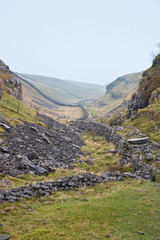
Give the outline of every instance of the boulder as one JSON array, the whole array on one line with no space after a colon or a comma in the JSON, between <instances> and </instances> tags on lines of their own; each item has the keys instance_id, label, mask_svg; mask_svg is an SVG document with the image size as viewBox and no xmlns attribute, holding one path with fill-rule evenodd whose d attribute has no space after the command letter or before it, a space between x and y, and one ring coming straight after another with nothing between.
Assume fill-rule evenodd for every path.
<instances>
[{"instance_id":1,"label":"boulder","mask_svg":"<svg viewBox=\"0 0 160 240\"><path fill-rule=\"evenodd\" d=\"M10 152L9 151L8 148L4 146L0 146L0 151L6 153Z\"/></svg>"},{"instance_id":2,"label":"boulder","mask_svg":"<svg viewBox=\"0 0 160 240\"><path fill-rule=\"evenodd\" d=\"M10 238L10 236L5 234L1 234L0 236L0 240L6 240Z\"/></svg>"},{"instance_id":3,"label":"boulder","mask_svg":"<svg viewBox=\"0 0 160 240\"><path fill-rule=\"evenodd\" d=\"M39 175L48 175L48 172L45 168L36 166L37 165L31 165L30 168L31 166L31 170L32 170L38 174Z\"/></svg>"},{"instance_id":4,"label":"boulder","mask_svg":"<svg viewBox=\"0 0 160 240\"><path fill-rule=\"evenodd\" d=\"M35 151L33 151L29 153L28 154L27 156L29 160L38 159L38 155Z\"/></svg>"}]
</instances>

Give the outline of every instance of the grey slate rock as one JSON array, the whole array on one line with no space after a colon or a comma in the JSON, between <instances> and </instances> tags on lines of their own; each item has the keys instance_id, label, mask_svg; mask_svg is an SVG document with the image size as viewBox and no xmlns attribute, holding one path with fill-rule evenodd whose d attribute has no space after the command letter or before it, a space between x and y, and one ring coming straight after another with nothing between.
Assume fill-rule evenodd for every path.
<instances>
[{"instance_id":1,"label":"grey slate rock","mask_svg":"<svg viewBox=\"0 0 160 240\"><path fill-rule=\"evenodd\" d=\"M30 169L34 171L39 175L48 175L48 171L44 168L42 167L38 167L34 165L29 166L32 168Z\"/></svg>"},{"instance_id":2,"label":"grey slate rock","mask_svg":"<svg viewBox=\"0 0 160 240\"><path fill-rule=\"evenodd\" d=\"M0 151L4 152L5 153L9 153L9 152L8 148L4 146L0 146Z\"/></svg>"},{"instance_id":3,"label":"grey slate rock","mask_svg":"<svg viewBox=\"0 0 160 240\"><path fill-rule=\"evenodd\" d=\"M116 153L117 152L116 149L110 149L109 152L112 153Z\"/></svg>"},{"instance_id":4,"label":"grey slate rock","mask_svg":"<svg viewBox=\"0 0 160 240\"><path fill-rule=\"evenodd\" d=\"M29 160L38 159L38 154L34 151L32 152L30 152L27 156Z\"/></svg>"},{"instance_id":5,"label":"grey slate rock","mask_svg":"<svg viewBox=\"0 0 160 240\"><path fill-rule=\"evenodd\" d=\"M52 143L47 136L43 133L42 132L42 136L41 134L43 140L47 142L48 144L52 144Z\"/></svg>"},{"instance_id":6,"label":"grey slate rock","mask_svg":"<svg viewBox=\"0 0 160 240\"><path fill-rule=\"evenodd\" d=\"M0 123L0 127L1 126L6 130L10 130L11 128L11 127L3 123Z\"/></svg>"},{"instance_id":7,"label":"grey slate rock","mask_svg":"<svg viewBox=\"0 0 160 240\"><path fill-rule=\"evenodd\" d=\"M36 127L32 126L31 125L31 129L35 131L36 132L38 132L38 129Z\"/></svg>"},{"instance_id":8,"label":"grey slate rock","mask_svg":"<svg viewBox=\"0 0 160 240\"><path fill-rule=\"evenodd\" d=\"M0 236L0 240L6 240L10 238L10 236L5 234L1 234Z\"/></svg>"},{"instance_id":9,"label":"grey slate rock","mask_svg":"<svg viewBox=\"0 0 160 240\"><path fill-rule=\"evenodd\" d=\"M144 235L145 233L141 231L140 231L137 233Z\"/></svg>"}]
</instances>

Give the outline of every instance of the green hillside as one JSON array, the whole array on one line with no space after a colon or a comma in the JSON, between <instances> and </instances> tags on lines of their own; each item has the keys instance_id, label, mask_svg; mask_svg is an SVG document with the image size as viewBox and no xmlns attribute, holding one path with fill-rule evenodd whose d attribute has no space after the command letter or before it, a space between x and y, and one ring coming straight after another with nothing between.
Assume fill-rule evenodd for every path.
<instances>
[{"instance_id":1,"label":"green hillside","mask_svg":"<svg viewBox=\"0 0 160 240\"><path fill-rule=\"evenodd\" d=\"M54 103L44 96L34 88L30 85L25 82L22 82L23 100L23 102L34 109L38 110L41 114L44 114L52 118L61 122L66 123L66 121L69 121L74 120L83 116L83 112L81 108L77 106L77 107L66 106L62 106Z\"/></svg>"},{"instance_id":2,"label":"green hillside","mask_svg":"<svg viewBox=\"0 0 160 240\"><path fill-rule=\"evenodd\" d=\"M80 101L80 100L91 99L97 99L102 96L105 92L105 87L101 85L85 83L73 81L65 80L54 78L43 76L27 74L24 74L16 73L17 75L31 83L37 88L45 94L50 97L59 101L62 101L66 103L76 103Z\"/></svg>"},{"instance_id":3,"label":"green hillside","mask_svg":"<svg viewBox=\"0 0 160 240\"><path fill-rule=\"evenodd\" d=\"M120 105L125 100L129 100L129 99L133 93L137 90L142 74L142 72L137 72L139 73L133 73L122 76L118 78L114 81L108 85L107 85L106 89L106 93L96 101L88 105L87 107L94 117L95 116L102 115L109 111L110 111Z\"/></svg>"}]
</instances>

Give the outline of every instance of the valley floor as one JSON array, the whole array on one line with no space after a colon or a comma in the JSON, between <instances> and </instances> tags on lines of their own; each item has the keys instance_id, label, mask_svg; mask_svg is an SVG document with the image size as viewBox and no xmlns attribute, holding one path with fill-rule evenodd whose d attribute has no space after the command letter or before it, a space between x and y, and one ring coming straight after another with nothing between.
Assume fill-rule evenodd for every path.
<instances>
[{"instance_id":1,"label":"valley floor","mask_svg":"<svg viewBox=\"0 0 160 240\"><path fill-rule=\"evenodd\" d=\"M148 181L143 179L120 178L119 181L107 181L103 183L98 183L94 186L76 188L66 191L53 192L48 195L40 197L38 194L34 197L30 199L23 198L19 201L10 202L5 200L0 206L0 239L27 240L82 240L97 239L102 240L107 239L118 240L122 239L127 240L156 240L160 239L160 185L157 177L155 182ZM8 166L14 163L18 171L21 170L24 175L14 176L8 176L1 170L0 191L5 191L22 186L26 186L30 184L57 180L63 177L75 175L92 173L98 175L108 172L113 172L118 170L120 174L127 171L134 174L130 164L120 165L120 156L113 143L109 142L103 136L97 136L94 131L85 132L80 136L77 128L70 125L69 127L52 120L42 115L36 120L36 112L22 105L18 114L17 110L18 102L12 100L4 95L0 105L0 110L3 114L2 120L6 121L10 128L4 130L4 125L2 124L0 129L1 149L1 161L4 155L8 161ZM28 153L38 152L39 157L26 162L28 164L33 163L35 168L37 166L48 169L45 164L47 154L54 149L53 155L57 153L57 159L50 159L51 163L57 164L56 160L61 158L62 165L68 161L72 160L67 169L62 169L57 167L55 172L51 172L46 176L33 175L37 172L30 172L27 164L24 169L19 167L20 160L25 160L19 157L19 164L16 157L18 153L29 157ZM137 128L127 128L122 125L118 132L120 135L136 137ZM159 153L159 149L152 153L153 159L147 162L150 166L158 162ZM143 148L132 148L139 153L140 149L145 150L141 157L144 158L151 146L146 144ZM26 123L22 120L27 120L31 123ZM86 144L81 144L82 139ZM141 165L146 165L145 160ZM10 154L10 158L6 156Z\"/></svg>"},{"instance_id":2,"label":"valley floor","mask_svg":"<svg viewBox=\"0 0 160 240\"><path fill-rule=\"evenodd\" d=\"M37 197L30 199L23 199L17 202L5 202L0 205L0 235L9 235L12 240L72 240L107 239L118 240L122 239L129 240L141 240L160 239L160 184L143 180L128 179L120 181L112 181L95 185L97 186L76 188L74 190L55 192L50 195L42 197ZM13 177L1 176L4 181L9 180L11 185L5 186L1 186L1 189L9 189L23 185L36 182L52 181L61 177L75 175L82 173L92 172L98 174L118 167L118 161L119 157L117 153L110 153L109 149L114 148L112 144L107 142L103 137L95 136L90 132L83 134L82 138L86 144L81 148L84 154L83 159L83 163L78 163L76 168L72 170L58 170L54 173L47 176L43 176L27 175L20 178ZM87 161L94 161L94 165L88 163Z\"/></svg>"}]
</instances>

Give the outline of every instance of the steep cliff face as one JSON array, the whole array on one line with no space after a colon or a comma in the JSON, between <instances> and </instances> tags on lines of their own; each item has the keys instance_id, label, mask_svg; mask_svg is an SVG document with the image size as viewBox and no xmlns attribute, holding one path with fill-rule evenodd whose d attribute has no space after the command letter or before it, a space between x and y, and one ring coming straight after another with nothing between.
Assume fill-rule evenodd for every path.
<instances>
[{"instance_id":1,"label":"steep cliff face","mask_svg":"<svg viewBox=\"0 0 160 240\"><path fill-rule=\"evenodd\" d=\"M14 76L9 69L10 68L6 65L4 63L1 59L0 61L0 96L2 91L5 91L19 100L22 100L22 85L20 79Z\"/></svg>"},{"instance_id":2,"label":"steep cliff face","mask_svg":"<svg viewBox=\"0 0 160 240\"><path fill-rule=\"evenodd\" d=\"M154 60L152 65L150 68L143 72L142 76L137 92L133 94L130 102L128 107L129 113L129 117L130 117L136 113L138 109L142 109L148 106L151 101L150 97L151 98L153 98L153 92L160 87L160 54L158 54ZM158 96L160 94L154 94Z\"/></svg>"}]
</instances>

